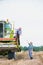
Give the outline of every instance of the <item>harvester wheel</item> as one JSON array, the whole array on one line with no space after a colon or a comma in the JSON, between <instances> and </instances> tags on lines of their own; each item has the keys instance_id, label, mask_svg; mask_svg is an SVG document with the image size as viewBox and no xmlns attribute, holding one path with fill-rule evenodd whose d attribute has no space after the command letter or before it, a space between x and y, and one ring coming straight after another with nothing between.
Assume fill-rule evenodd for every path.
<instances>
[{"instance_id":1,"label":"harvester wheel","mask_svg":"<svg viewBox=\"0 0 43 65\"><path fill-rule=\"evenodd\" d=\"M8 59L13 59L14 57L14 51L13 53L10 49L8 52Z\"/></svg>"}]
</instances>

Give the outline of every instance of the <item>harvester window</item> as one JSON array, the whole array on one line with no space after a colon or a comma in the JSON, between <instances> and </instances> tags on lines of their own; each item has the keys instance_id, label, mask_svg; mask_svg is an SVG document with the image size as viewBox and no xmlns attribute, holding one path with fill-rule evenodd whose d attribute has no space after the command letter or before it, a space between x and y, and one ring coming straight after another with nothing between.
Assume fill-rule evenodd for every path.
<instances>
[{"instance_id":1,"label":"harvester window","mask_svg":"<svg viewBox=\"0 0 43 65\"><path fill-rule=\"evenodd\" d=\"M3 37L3 25L4 24L0 23L0 38Z\"/></svg>"}]
</instances>

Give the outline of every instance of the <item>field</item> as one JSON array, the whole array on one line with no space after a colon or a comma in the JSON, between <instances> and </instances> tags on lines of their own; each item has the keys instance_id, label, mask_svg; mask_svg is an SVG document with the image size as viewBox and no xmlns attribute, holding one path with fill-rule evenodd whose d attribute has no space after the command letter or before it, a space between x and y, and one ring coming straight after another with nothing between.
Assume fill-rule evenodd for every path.
<instances>
[{"instance_id":1,"label":"field","mask_svg":"<svg viewBox=\"0 0 43 65\"><path fill-rule=\"evenodd\" d=\"M28 55L28 51L24 52L25 51L20 51L22 52L16 53L16 59L14 60L15 59L9 60L5 57L1 57L0 55L0 65L43 65L43 52L42 51L38 52L33 52L33 59L31 61Z\"/></svg>"}]
</instances>

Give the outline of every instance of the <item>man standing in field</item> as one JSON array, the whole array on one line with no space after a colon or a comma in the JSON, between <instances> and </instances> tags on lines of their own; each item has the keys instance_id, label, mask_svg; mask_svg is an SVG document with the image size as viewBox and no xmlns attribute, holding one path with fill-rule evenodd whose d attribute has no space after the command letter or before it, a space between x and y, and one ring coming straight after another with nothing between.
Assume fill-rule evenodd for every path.
<instances>
[{"instance_id":1,"label":"man standing in field","mask_svg":"<svg viewBox=\"0 0 43 65\"><path fill-rule=\"evenodd\" d=\"M31 41L29 44L29 49L28 47L29 53L30 60L31 59L33 59L32 53L33 51L33 45Z\"/></svg>"}]
</instances>

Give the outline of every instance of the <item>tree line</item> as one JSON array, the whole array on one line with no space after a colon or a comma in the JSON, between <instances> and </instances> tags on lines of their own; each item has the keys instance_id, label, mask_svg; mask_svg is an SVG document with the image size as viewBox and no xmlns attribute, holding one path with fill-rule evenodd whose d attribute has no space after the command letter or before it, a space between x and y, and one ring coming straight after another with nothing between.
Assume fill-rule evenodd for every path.
<instances>
[{"instance_id":1,"label":"tree line","mask_svg":"<svg viewBox=\"0 0 43 65\"><path fill-rule=\"evenodd\" d=\"M36 47L38 46L33 46L33 51L43 51L43 46L40 46ZM24 46L23 48L21 45L21 50L24 51L30 50L29 49L29 47Z\"/></svg>"}]
</instances>

